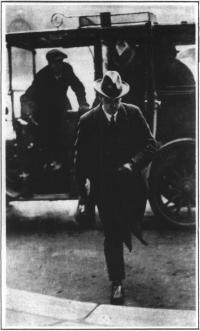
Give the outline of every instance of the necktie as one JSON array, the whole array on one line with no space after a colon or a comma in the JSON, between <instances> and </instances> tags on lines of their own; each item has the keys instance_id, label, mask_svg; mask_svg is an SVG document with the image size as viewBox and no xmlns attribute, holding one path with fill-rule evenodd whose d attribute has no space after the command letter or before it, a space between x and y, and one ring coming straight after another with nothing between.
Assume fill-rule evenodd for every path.
<instances>
[{"instance_id":1,"label":"necktie","mask_svg":"<svg viewBox=\"0 0 200 331\"><path fill-rule=\"evenodd\" d=\"M115 119L114 115L112 115L110 121L110 127L113 128L115 127Z\"/></svg>"}]
</instances>

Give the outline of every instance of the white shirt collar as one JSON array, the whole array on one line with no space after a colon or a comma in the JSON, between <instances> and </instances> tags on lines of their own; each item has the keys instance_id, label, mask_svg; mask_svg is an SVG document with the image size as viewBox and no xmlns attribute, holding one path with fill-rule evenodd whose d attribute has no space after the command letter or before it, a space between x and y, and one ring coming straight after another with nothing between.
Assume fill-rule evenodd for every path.
<instances>
[{"instance_id":1,"label":"white shirt collar","mask_svg":"<svg viewBox=\"0 0 200 331\"><path fill-rule=\"evenodd\" d=\"M102 109L105 115L109 122L111 121L111 119L112 115L106 112L103 105L102 104ZM116 121L117 116L118 112L118 110L114 115L114 121Z\"/></svg>"}]
</instances>

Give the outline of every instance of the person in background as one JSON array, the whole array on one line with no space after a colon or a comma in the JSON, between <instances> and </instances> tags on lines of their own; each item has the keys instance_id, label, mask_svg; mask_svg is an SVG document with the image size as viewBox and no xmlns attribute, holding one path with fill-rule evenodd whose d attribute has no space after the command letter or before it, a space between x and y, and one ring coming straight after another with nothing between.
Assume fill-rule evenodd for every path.
<instances>
[{"instance_id":1,"label":"person in background","mask_svg":"<svg viewBox=\"0 0 200 331\"><path fill-rule=\"evenodd\" d=\"M134 105L124 103L120 100L129 92L129 85L121 80L120 74L116 71L107 71L102 79L95 81L95 90L99 94L100 102L97 106L79 118L80 119L75 147L75 165L76 179L78 184L80 196L83 200L87 199L88 189L88 181L90 184L90 188L94 202L98 207L100 218L102 222L105 236L104 247L105 258L108 271L109 279L111 282L111 304L123 304L124 300L124 290L123 281L125 278L125 269L123 251L124 242L131 252L132 247L131 232L144 244L146 244L142 236L142 221L144 214L147 198L147 186L143 172L155 155L157 148L157 143L153 137L146 121L139 108Z\"/></svg>"},{"instance_id":2,"label":"person in background","mask_svg":"<svg viewBox=\"0 0 200 331\"><path fill-rule=\"evenodd\" d=\"M142 51L140 46L134 44L130 44L127 40L122 39L118 39L112 46L110 49L108 70L114 70L118 71L122 79L128 83L130 87L129 92L124 96L123 101L127 103L136 104L143 112L145 95L146 85L145 78L146 76L145 67L144 50Z\"/></svg>"},{"instance_id":3,"label":"person in background","mask_svg":"<svg viewBox=\"0 0 200 331\"><path fill-rule=\"evenodd\" d=\"M195 137L195 119L196 115L195 81L192 71L184 63L179 60L178 55L179 52L173 42L163 37L161 41L155 45L155 82L158 95L161 102L161 111L158 112L157 131L157 139L161 141L162 144L172 140L187 137Z\"/></svg>"},{"instance_id":4,"label":"person in background","mask_svg":"<svg viewBox=\"0 0 200 331\"><path fill-rule=\"evenodd\" d=\"M155 48L155 71L156 85L158 90L169 88L167 87L188 86L195 85L195 81L192 73L190 69L182 62L177 58L177 54L180 52L176 49L176 45L172 42L163 38L160 43L156 43Z\"/></svg>"},{"instance_id":5,"label":"person in background","mask_svg":"<svg viewBox=\"0 0 200 331\"><path fill-rule=\"evenodd\" d=\"M67 110L71 109L71 105L67 95L68 88L71 87L75 93L78 101L80 114L89 110L89 106L86 100L86 96L85 89L82 83L75 74L71 65L63 61L67 58L66 54L57 49L53 49L47 52L46 57L48 64L36 74L31 86L26 90L25 94L21 96L22 116L29 121L31 119L38 124L37 137L37 142L40 148L43 148L46 153L46 157L56 169L60 167L63 161L65 145L64 136L64 132L66 129L65 123Z\"/></svg>"}]
</instances>

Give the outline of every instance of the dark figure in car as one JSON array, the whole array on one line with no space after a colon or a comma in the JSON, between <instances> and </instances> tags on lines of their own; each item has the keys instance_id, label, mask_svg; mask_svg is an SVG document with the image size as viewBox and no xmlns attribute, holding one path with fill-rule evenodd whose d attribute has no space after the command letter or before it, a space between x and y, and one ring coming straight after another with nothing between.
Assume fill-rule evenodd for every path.
<instances>
[{"instance_id":1,"label":"dark figure in car","mask_svg":"<svg viewBox=\"0 0 200 331\"><path fill-rule=\"evenodd\" d=\"M157 137L162 143L179 138L195 136L195 81L191 70L182 62L177 57L178 51L173 43L164 39L155 45L155 84L159 99L161 100L161 108L158 114Z\"/></svg>"},{"instance_id":2,"label":"dark figure in car","mask_svg":"<svg viewBox=\"0 0 200 331\"><path fill-rule=\"evenodd\" d=\"M155 46L155 63L156 85L158 89L166 88L172 86L181 86L194 85L195 81L192 73L190 69L182 62L177 58L178 51L173 43L165 40L159 44L157 43Z\"/></svg>"},{"instance_id":3,"label":"dark figure in car","mask_svg":"<svg viewBox=\"0 0 200 331\"><path fill-rule=\"evenodd\" d=\"M138 106L142 111L144 106L144 100L146 87L145 78L146 80L145 71L145 66L144 53L139 46L135 44L131 45L125 40L119 39L115 44L111 45L109 53L108 66L108 70L115 70L119 72L123 80L127 82L130 86L130 90L127 94L123 99L124 102L134 104Z\"/></svg>"},{"instance_id":4,"label":"dark figure in car","mask_svg":"<svg viewBox=\"0 0 200 331\"><path fill-rule=\"evenodd\" d=\"M71 105L67 95L67 91L70 86L75 93L79 104L79 110L83 113L89 109L86 99L85 89L82 83L75 74L71 65L62 61L67 58L66 54L56 49L54 49L47 52L46 57L48 64L36 74L32 84L21 98L22 110L22 114L25 118L32 117L38 124L38 136L37 138L39 146L45 150L49 160L57 160L58 166L62 161L64 151L63 150L66 143L64 137L64 132L66 129L65 124L67 110L71 109Z\"/></svg>"}]
</instances>

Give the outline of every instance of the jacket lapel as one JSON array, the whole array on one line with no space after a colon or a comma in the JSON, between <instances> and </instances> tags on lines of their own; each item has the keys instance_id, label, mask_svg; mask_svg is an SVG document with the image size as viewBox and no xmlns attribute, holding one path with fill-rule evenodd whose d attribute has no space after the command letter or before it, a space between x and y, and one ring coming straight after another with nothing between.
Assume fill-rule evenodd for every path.
<instances>
[{"instance_id":1,"label":"jacket lapel","mask_svg":"<svg viewBox=\"0 0 200 331\"><path fill-rule=\"evenodd\" d=\"M94 125L97 131L96 131L98 139L102 143L105 137L105 133L108 128L109 124L109 123L102 109L102 107L100 103L94 110L93 118L94 120Z\"/></svg>"},{"instance_id":2,"label":"jacket lapel","mask_svg":"<svg viewBox=\"0 0 200 331\"><path fill-rule=\"evenodd\" d=\"M117 124L120 125L124 123L125 121L126 123L127 117L127 112L125 107L123 103L120 105L120 107L118 111L117 120Z\"/></svg>"}]
</instances>

